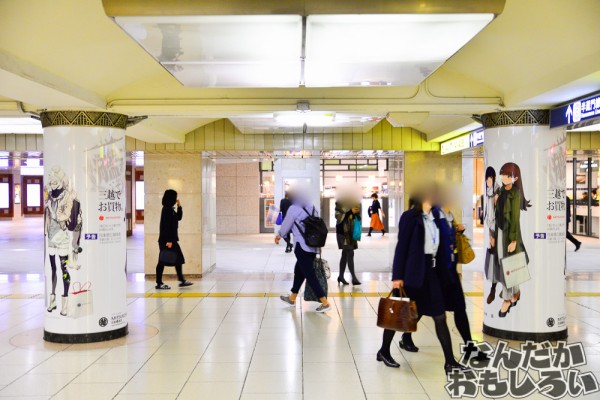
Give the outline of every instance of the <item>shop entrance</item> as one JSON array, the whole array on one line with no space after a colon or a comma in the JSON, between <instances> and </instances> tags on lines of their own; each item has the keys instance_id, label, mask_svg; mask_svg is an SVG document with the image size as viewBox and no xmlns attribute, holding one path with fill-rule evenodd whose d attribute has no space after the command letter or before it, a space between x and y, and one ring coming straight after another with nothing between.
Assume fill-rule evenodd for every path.
<instances>
[{"instance_id":1,"label":"shop entrance","mask_svg":"<svg viewBox=\"0 0 600 400\"><path fill-rule=\"evenodd\" d=\"M570 228L574 234L579 235L597 238L599 237L600 208L599 203L598 186L600 186L599 163L599 157L595 152L588 154L578 154L567 160L567 195L571 200L571 224Z\"/></svg>"}]
</instances>

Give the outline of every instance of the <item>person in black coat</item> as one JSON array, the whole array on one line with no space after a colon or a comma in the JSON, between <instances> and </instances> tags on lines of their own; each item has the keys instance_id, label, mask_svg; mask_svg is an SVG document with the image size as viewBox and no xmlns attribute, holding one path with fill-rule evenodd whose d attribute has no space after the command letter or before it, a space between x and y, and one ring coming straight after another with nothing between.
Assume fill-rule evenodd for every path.
<instances>
[{"instance_id":1,"label":"person in black coat","mask_svg":"<svg viewBox=\"0 0 600 400\"><path fill-rule=\"evenodd\" d=\"M281 199L280 204L280 211L282 215L282 222L285 218L288 210L292 204L292 200L291 200L289 192L286 191L283 199ZM289 253L293 250L293 246L291 242L291 233L290 233L283 238L287 244L285 252Z\"/></svg>"},{"instance_id":2,"label":"person in black coat","mask_svg":"<svg viewBox=\"0 0 600 400\"><path fill-rule=\"evenodd\" d=\"M163 207L161 214L159 235L158 242L160 251L170 249L177 253L177 259L174 266L180 283L180 287L189 286L193 284L185 279L182 270L182 266L185 262L184 256L178 243L179 239L178 234L178 224L182 217L182 208L176 190L169 189L165 191L162 200ZM162 281L165 264L159 260L156 269L156 289L166 290L171 288ZM175 205L177 205L177 211L175 211Z\"/></svg>"},{"instance_id":3,"label":"person in black coat","mask_svg":"<svg viewBox=\"0 0 600 400\"><path fill-rule=\"evenodd\" d=\"M454 312L454 318L455 324L465 344L473 341L471 334L469 322L466 310L466 303L464 293L457 269L457 255L456 238L457 230L460 232L466 230L462 224L457 224L449 208L433 207L431 211L434 218L435 223L439 230L440 234L439 246L436 257L436 266L435 270L438 276L441 286L446 311ZM411 352L418 352L419 349L414 344L411 333L403 333L402 338L399 344L402 349ZM475 358L480 361L489 359L484 352L478 352ZM470 357L473 353L467 352L464 357Z\"/></svg>"},{"instance_id":4,"label":"person in black coat","mask_svg":"<svg viewBox=\"0 0 600 400\"><path fill-rule=\"evenodd\" d=\"M408 296L416 302L419 316L427 315L434 319L436 334L443 350L445 359L444 370L448 372L457 369L465 371L469 369L460 364L454 359L450 334L446 321L444 297L440 280L436 269L442 266L437 266L435 261L440 239L440 233L431 214L431 202L423 196L413 196L410 201L412 207L402 214L398 227L399 232L393 264L393 272L392 277L395 296L399 296L399 288L404 287ZM377 354L377 361L383 361L386 366L398 368L399 364L391 357L390 348L396 331L385 329L383 335L382 345Z\"/></svg>"},{"instance_id":5,"label":"person in black coat","mask_svg":"<svg viewBox=\"0 0 600 400\"><path fill-rule=\"evenodd\" d=\"M569 231L569 225L571 221L571 202L569 197L567 195L566 200L566 214L567 218L566 231L566 238L570 241L575 245L575 251L578 251L580 248L582 243L573 237L573 236Z\"/></svg>"}]
</instances>

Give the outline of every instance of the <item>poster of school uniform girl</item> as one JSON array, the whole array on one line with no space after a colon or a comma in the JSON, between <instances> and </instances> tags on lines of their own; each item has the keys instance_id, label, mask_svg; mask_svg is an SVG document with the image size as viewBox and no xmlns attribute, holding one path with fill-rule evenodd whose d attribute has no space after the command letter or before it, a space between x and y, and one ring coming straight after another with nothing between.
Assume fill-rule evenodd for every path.
<instances>
[{"instance_id":1,"label":"poster of school uniform girl","mask_svg":"<svg viewBox=\"0 0 600 400\"><path fill-rule=\"evenodd\" d=\"M560 159L566 150L563 131L551 130L546 125L503 125L499 119L499 126L486 126L484 147L485 177L483 182L484 256L484 272L486 277L484 292L484 321L483 332L496 337L515 340L544 339L553 340L566 337L566 315L564 301L565 284L564 271L565 190L566 186L565 174L557 170L564 166Z\"/></svg>"}]
</instances>

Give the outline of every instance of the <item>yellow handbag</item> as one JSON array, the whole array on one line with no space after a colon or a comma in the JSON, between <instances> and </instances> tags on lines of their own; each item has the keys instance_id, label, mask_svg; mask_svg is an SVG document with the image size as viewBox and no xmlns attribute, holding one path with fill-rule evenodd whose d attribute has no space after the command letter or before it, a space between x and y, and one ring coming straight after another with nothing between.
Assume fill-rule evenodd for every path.
<instances>
[{"instance_id":1,"label":"yellow handbag","mask_svg":"<svg viewBox=\"0 0 600 400\"><path fill-rule=\"evenodd\" d=\"M469 242L469 239L461 232L457 231L456 236L457 258L457 262L463 264L467 264L474 260L475 254Z\"/></svg>"}]
</instances>

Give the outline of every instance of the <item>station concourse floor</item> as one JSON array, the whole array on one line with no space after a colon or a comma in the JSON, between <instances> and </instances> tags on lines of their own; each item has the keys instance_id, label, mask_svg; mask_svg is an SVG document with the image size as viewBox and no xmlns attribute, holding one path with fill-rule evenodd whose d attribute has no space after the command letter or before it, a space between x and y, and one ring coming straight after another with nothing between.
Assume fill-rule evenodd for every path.
<instances>
[{"instance_id":1,"label":"station concourse floor","mask_svg":"<svg viewBox=\"0 0 600 400\"><path fill-rule=\"evenodd\" d=\"M62 345L43 342L44 307L43 238L40 219L28 219L0 222L0 385L0 399L331 399L394 399L435 400L449 398L444 389L443 356L430 318L424 318L414 336L419 353L407 353L394 341L392 354L401 365L401 369L391 369L376 361L375 356L381 342L381 329L376 327L376 310L379 296L389 291L390 238L377 234L362 240L356 253L356 266L363 284L357 287L336 285L339 255L332 235L324 254L332 269L329 291L333 310L325 314L314 313L315 303L301 303L295 308L286 307L277 297L289 291L295 257L272 244L272 235L219 236L217 242L217 268L189 288L179 289L174 281L172 291L156 293L153 282L146 281L143 274L143 229L137 228L133 237L128 239L128 312L130 335L111 342L81 345ZM567 299L569 342L583 342L588 364L580 369L600 376L600 240L578 237L584 244L578 253L567 243ZM473 338L494 343L495 339L482 334L484 276L481 271L481 256L463 269L463 283ZM449 313L448 319L457 358L460 338ZM480 231L476 231L474 247L477 255L482 252ZM600 392L583 397L598 400ZM547 398L538 394L529 398Z\"/></svg>"}]
</instances>

